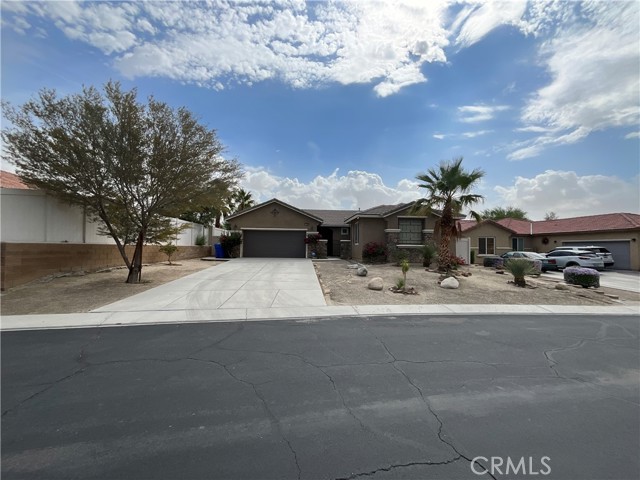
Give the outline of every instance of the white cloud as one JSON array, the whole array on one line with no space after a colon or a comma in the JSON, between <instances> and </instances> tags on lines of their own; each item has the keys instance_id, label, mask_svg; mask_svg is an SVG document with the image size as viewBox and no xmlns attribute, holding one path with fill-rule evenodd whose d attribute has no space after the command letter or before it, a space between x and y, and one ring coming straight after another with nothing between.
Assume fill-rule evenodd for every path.
<instances>
[{"instance_id":1,"label":"white cloud","mask_svg":"<svg viewBox=\"0 0 640 480\"><path fill-rule=\"evenodd\" d=\"M476 137L485 135L493 132L493 130L480 130L478 131L465 132L461 135L466 138L474 138Z\"/></svg>"},{"instance_id":2,"label":"white cloud","mask_svg":"<svg viewBox=\"0 0 640 480\"><path fill-rule=\"evenodd\" d=\"M558 32L555 37L544 43L541 50L541 60L551 77L551 82L537 91L527 103L521 114L521 120L530 131L539 128L541 135L514 146L514 151L509 155L510 159L517 160L537 155L548 146L573 143L582 140L592 132L614 127L636 126L640 121L640 112L638 94L640 87L640 58L638 54L640 11L640 3L633 1L593 2L581 4L582 22L575 23Z\"/></svg>"},{"instance_id":3,"label":"white cloud","mask_svg":"<svg viewBox=\"0 0 640 480\"><path fill-rule=\"evenodd\" d=\"M436 139L440 140L444 139L447 135L443 134L433 134L432 137Z\"/></svg>"},{"instance_id":4,"label":"white cloud","mask_svg":"<svg viewBox=\"0 0 640 480\"><path fill-rule=\"evenodd\" d=\"M504 105L498 105L494 106L481 104L458 107L458 111L460 115L460 121L467 123L474 123L486 121L493 119L498 112L507 110L511 107Z\"/></svg>"},{"instance_id":5,"label":"white cloud","mask_svg":"<svg viewBox=\"0 0 640 480\"><path fill-rule=\"evenodd\" d=\"M527 7L527 3L522 0L510 0L508 1L491 1L473 2L477 4L476 8L468 9L463 10L454 23L454 27L460 26L460 30L456 39L456 44L465 47L469 46L477 42L494 29L501 25L518 25Z\"/></svg>"},{"instance_id":6,"label":"white cloud","mask_svg":"<svg viewBox=\"0 0 640 480\"><path fill-rule=\"evenodd\" d=\"M421 193L418 188L416 182L406 179L401 180L395 187L386 186L379 175L363 171L350 171L345 175L340 175L337 169L329 176L319 175L309 182L305 183L293 178L276 176L261 168L247 168L245 176L241 183L242 188L252 192L255 198L260 202L273 198L277 198L300 208L335 209L364 209L383 204L394 204L412 201L420 197Z\"/></svg>"},{"instance_id":7,"label":"white cloud","mask_svg":"<svg viewBox=\"0 0 640 480\"><path fill-rule=\"evenodd\" d=\"M527 212L532 219L543 219L545 212L554 211L561 217L568 217L618 212L640 213L640 178L636 177L628 181L614 176L596 175L578 176L574 171L560 171L548 170L532 178L517 177L513 185L505 186L496 186L494 190L500 199L495 203L501 205L511 205L521 208Z\"/></svg>"},{"instance_id":8,"label":"white cloud","mask_svg":"<svg viewBox=\"0 0 640 480\"><path fill-rule=\"evenodd\" d=\"M409 0L402 2L307 2L293 0L276 3L264 2L139 2L33 2L19 8L11 5L2 8L13 16L15 28L27 28L29 16L47 17L71 39L88 43L112 58L116 68L126 77L161 76L220 90L231 83L250 84L268 79L278 79L295 88L306 88L333 82L345 84L371 83L376 94L381 97L395 94L403 88L427 80L420 68L427 62L446 62L444 49L449 43L446 27L448 3L443 0L424 2Z\"/></svg>"},{"instance_id":9,"label":"white cloud","mask_svg":"<svg viewBox=\"0 0 640 480\"><path fill-rule=\"evenodd\" d=\"M632 132L628 134L623 138L628 139L640 138L640 131L636 132Z\"/></svg>"}]
</instances>

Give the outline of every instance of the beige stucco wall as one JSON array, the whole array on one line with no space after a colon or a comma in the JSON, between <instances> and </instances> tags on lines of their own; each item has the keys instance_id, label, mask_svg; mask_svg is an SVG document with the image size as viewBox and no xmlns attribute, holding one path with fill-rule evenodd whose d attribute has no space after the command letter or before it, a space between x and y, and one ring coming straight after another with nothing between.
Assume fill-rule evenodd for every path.
<instances>
[{"instance_id":1,"label":"beige stucco wall","mask_svg":"<svg viewBox=\"0 0 640 480\"><path fill-rule=\"evenodd\" d=\"M382 219L362 218L358 220L359 224L359 244L352 243L352 258L356 260L362 260L362 250L365 244L371 242L385 243L385 235L384 231L386 227L386 222ZM353 234L355 226L355 221L350 224L353 241Z\"/></svg>"},{"instance_id":2,"label":"beige stucco wall","mask_svg":"<svg viewBox=\"0 0 640 480\"><path fill-rule=\"evenodd\" d=\"M233 219L229 220L233 230L239 230L243 228L270 228L293 229L303 229L314 232L318 229L318 222L309 217L276 203L271 203ZM276 215L271 214L275 208L279 213Z\"/></svg>"},{"instance_id":3,"label":"beige stucco wall","mask_svg":"<svg viewBox=\"0 0 640 480\"><path fill-rule=\"evenodd\" d=\"M532 241L532 247L533 251L544 253L562 245L564 241L583 241L589 245L598 245L598 241L615 240L630 240L630 257L632 270L640 270L640 231L623 231L601 232L580 233L549 235L542 235L534 237ZM546 237L549 241L546 245L542 241Z\"/></svg>"},{"instance_id":4,"label":"beige stucco wall","mask_svg":"<svg viewBox=\"0 0 640 480\"><path fill-rule=\"evenodd\" d=\"M495 255L499 255L512 250L511 239L510 233L492 224L484 224L466 232L462 233L462 237L470 237L470 247L471 251L475 251L475 263L482 264L484 255L479 255L479 237L495 237ZM526 247L526 240L525 242L525 249Z\"/></svg>"}]
</instances>

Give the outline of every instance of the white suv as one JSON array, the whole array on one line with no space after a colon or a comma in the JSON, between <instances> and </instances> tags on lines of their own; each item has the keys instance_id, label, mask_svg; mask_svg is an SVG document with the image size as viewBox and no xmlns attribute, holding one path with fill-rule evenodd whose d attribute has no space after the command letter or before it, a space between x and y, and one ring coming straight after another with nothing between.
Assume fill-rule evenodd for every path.
<instances>
[{"instance_id":1,"label":"white suv","mask_svg":"<svg viewBox=\"0 0 640 480\"><path fill-rule=\"evenodd\" d=\"M595 254L603 260L605 267L610 267L614 266L614 260L613 256L609 250L603 247L590 245L592 246L571 246L555 247L552 251L564 250L562 251L589 251Z\"/></svg>"}]
</instances>

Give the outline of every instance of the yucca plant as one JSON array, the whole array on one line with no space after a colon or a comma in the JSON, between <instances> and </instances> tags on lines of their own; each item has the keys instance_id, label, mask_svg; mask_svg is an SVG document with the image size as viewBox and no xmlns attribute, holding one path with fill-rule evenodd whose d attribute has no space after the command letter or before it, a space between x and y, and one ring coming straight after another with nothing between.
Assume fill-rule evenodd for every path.
<instances>
[{"instance_id":1,"label":"yucca plant","mask_svg":"<svg viewBox=\"0 0 640 480\"><path fill-rule=\"evenodd\" d=\"M515 285L521 287L526 287L525 276L528 275L535 275L539 273L531 261L526 259L511 259L504 263L504 269L508 272L513 275Z\"/></svg>"},{"instance_id":2,"label":"yucca plant","mask_svg":"<svg viewBox=\"0 0 640 480\"><path fill-rule=\"evenodd\" d=\"M406 279L407 271L408 273L410 267L409 263L407 259L403 259L400 263L403 275L403 286L402 288L403 292L406 292Z\"/></svg>"}]
</instances>

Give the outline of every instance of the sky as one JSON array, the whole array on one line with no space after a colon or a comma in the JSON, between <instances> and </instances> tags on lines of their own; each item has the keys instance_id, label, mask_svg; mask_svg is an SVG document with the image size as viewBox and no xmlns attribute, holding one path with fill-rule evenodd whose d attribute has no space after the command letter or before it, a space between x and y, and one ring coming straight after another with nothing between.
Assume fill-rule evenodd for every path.
<instances>
[{"instance_id":1,"label":"sky","mask_svg":"<svg viewBox=\"0 0 640 480\"><path fill-rule=\"evenodd\" d=\"M319 2L290 1L146 2L84 2L62 1L17 2L1 1L1 99L19 106L43 88L54 88L61 95L76 93L85 85L103 86L109 79L120 81L125 89L136 88L142 101L150 95L175 107L184 106L197 115L202 123L215 130L226 148L225 155L242 163L245 175L239 184L261 202L275 197L299 208L354 209L411 201L424 195L415 177L445 161L463 156L465 169L481 168L486 174L474 192L486 197L474 210L511 206L523 209L533 221L552 211L562 218L612 212L640 213L640 1L395 1ZM2 169L14 171L14 167L3 162Z\"/></svg>"}]
</instances>

